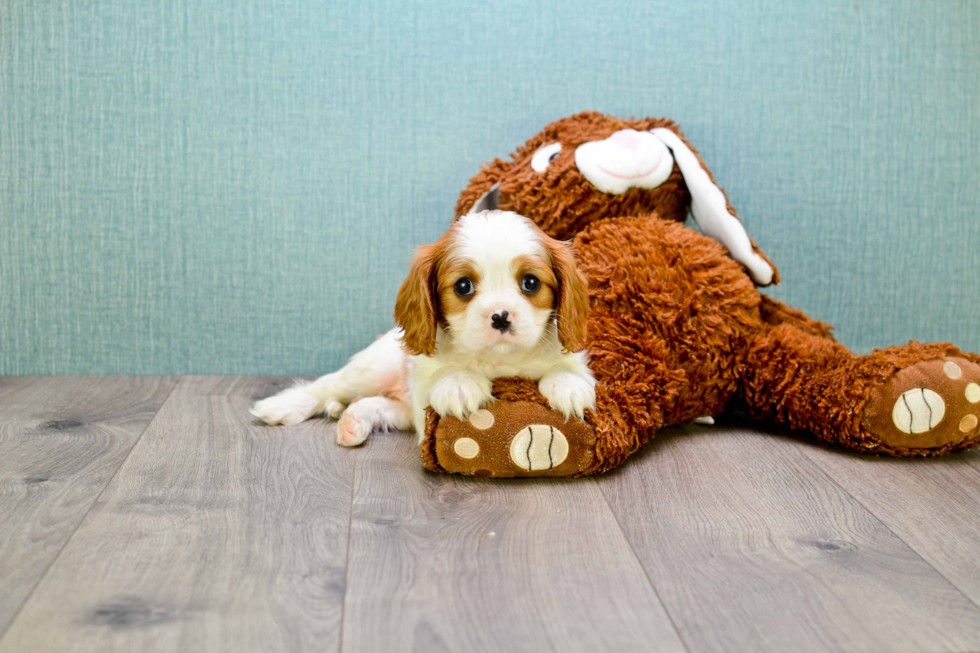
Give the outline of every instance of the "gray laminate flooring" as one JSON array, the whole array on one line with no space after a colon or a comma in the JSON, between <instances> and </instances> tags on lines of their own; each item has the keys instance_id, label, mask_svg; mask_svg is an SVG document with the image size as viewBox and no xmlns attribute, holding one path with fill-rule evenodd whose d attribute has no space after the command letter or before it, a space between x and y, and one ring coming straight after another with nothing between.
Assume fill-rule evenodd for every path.
<instances>
[{"instance_id":1,"label":"gray laminate flooring","mask_svg":"<svg viewBox=\"0 0 980 653\"><path fill-rule=\"evenodd\" d=\"M377 432L360 448L345 451L333 443L333 423L318 419L293 427L262 427L246 413L250 404L291 382L281 377L0 377L0 651L628 651L980 651L980 451L940 459L900 460L858 457L795 435L742 425L670 428L620 469L601 477L572 480L492 480L430 474L422 469L413 435Z\"/></svg>"}]
</instances>

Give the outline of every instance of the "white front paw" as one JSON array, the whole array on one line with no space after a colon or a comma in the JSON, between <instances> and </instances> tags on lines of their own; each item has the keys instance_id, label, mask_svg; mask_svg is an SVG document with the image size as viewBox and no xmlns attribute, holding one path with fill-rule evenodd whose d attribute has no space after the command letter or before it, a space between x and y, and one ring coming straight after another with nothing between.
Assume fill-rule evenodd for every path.
<instances>
[{"instance_id":1,"label":"white front paw","mask_svg":"<svg viewBox=\"0 0 980 653\"><path fill-rule=\"evenodd\" d=\"M539 382L539 390L548 400L552 409L564 415L567 419L572 416L583 418L585 408L591 409L595 407L595 381L590 378L585 378L579 375L567 372L559 372L545 376Z\"/></svg>"},{"instance_id":2,"label":"white front paw","mask_svg":"<svg viewBox=\"0 0 980 653\"><path fill-rule=\"evenodd\" d=\"M434 384L430 397L430 406L441 416L453 416L459 419L465 419L472 413L476 411L485 403L491 400L492 383L489 379L466 372L455 372L442 377Z\"/></svg>"},{"instance_id":3,"label":"white front paw","mask_svg":"<svg viewBox=\"0 0 980 653\"><path fill-rule=\"evenodd\" d=\"M308 393L300 388L290 388L273 396L257 402L250 411L251 414L269 425L280 424L290 425L299 423L309 418L316 412L318 401Z\"/></svg>"}]
</instances>

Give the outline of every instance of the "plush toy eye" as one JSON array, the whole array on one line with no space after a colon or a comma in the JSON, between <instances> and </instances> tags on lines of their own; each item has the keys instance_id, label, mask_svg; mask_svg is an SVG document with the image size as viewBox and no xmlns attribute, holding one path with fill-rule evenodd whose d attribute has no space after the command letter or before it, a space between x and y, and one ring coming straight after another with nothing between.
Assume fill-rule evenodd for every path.
<instances>
[{"instance_id":1,"label":"plush toy eye","mask_svg":"<svg viewBox=\"0 0 980 653\"><path fill-rule=\"evenodd\" d=\"M521 283L521 289L528 294L536 292L540 287L540 282L538 278L529 274L523 277Z\"/></svg>"},{"instance_id":2,"label":"plush toy eye","mask_svg":"<svg viewBox=\"0 0 980 653\"><path fill-rule=\"evenodd\" d=\"M548 145L543 146L536 151L532 158L531 166L534 171L541 173L545 171L553 159L557 157L562 148L561 143L556 142Z\"/></svg>"},{"instance_id":3,"label":"plush toy eye","mask_svg":"<svg viewBox=\"0 0 980 653\"><path fill-rule=\"evenodd\" d=\"M461 297L466 297L472 295L474 290L472 281L468 278L465 277L458 280L454 285L454 292Z\"/></svg>"}]
</instances>

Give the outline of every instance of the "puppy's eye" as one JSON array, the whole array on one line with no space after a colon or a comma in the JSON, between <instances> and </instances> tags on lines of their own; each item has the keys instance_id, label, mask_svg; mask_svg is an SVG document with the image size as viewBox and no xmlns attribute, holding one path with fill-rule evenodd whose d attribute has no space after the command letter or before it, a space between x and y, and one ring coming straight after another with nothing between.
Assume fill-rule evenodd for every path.
<instances>
[{"instance_id":1,"label":"puppy's eye","mask_svg":"<svg viewBox=\"0 0 980 653\"><path fill-rule=\"evenodd\" d=\"M521 283L521 289L527 293L535 293L540 287L540 280L535 276L528 274L523 277Z\"/></svg>"},{"instance_id":2,"label":"puppy's eye","mask_svg":"<svg viewBox=\"0 0 980 653\"><path fill-rule=\"evenodd\" d=\"M472 281L468 278L465 277L458 280L454 285L454 290L456 294L462 297L466 297L473 294L474 290Z\"/></svg>"},{"instance_id":3,"label":"puppy's eye","mask_svg":"<svg viewBox=\"0 0 980 653\"><path fill-rule=\"evenodd\" d=\"M543 146L536 151L532 158L531 165L532 169L542 174L548 167L552 160L556 159L562 148L561 144L557 142Z\"/></svg>"}]
</instances>

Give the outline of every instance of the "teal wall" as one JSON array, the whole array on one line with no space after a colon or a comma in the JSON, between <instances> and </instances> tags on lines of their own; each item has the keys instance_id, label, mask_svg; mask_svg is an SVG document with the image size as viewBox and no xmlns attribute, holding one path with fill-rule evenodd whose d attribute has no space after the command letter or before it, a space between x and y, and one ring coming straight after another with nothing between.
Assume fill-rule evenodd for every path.
<instances>
[{"instance_id":1,"label":"teal wall","mask_svg":"<svg viewBox=\"0 0 980 653\"><path fill-rule=\"evenodd\" d=\"M837 326L840 340L859 350L917 339L950 341L980 351L980 3L918 0L635 2L425 0L408 2L283 0L51 1L0 1L0 373L317 373L327 371L390 326L394 298L414 245L435 239L449 222L457 193L485 159L505 154L557 117L588 108L624 116L658 115L676 118L704 155L755 237L781 269L785 281L773 294Z\"/></svg>"}]
</instances>

